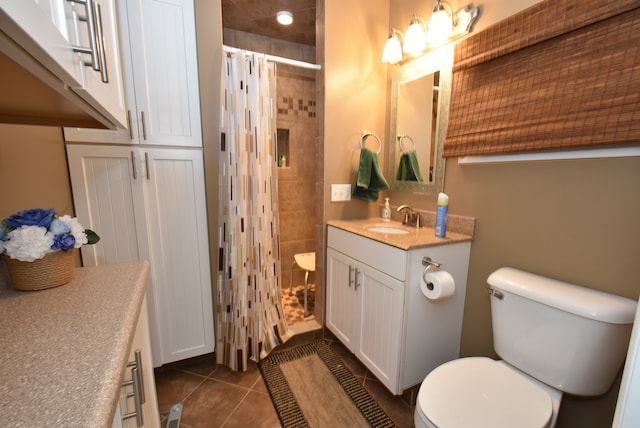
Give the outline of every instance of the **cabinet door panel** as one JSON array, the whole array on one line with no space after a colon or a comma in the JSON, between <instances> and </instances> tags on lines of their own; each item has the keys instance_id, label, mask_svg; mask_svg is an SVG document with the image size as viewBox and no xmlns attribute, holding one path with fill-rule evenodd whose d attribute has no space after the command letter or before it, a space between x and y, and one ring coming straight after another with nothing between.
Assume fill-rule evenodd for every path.
<instances>
[{"instance_id":1,"label":"cabinet door panel","mask_svg":"<svg viewBox=\"0 0 640 428\"><path fill-rule=\"evenodd\" d=\"M124 131L107 131L76 128L64 128L65 141L86 142L136 143L152 145L202 147L196 40L193 2L186 0L129 0L118 2L119 45L122 52L122 65L128 129Z\"/></svg>"},{"instance_id":2,"label":"cabinet door panel","mask_svg":"<svg viewBox=\"0 0 640 428\"><path fill-rule=\"evenodd\" d=\"M129 29L131 38L131 49L138 115L137 120L144 121L144 134L140 143L181 146L202 146L199 104L199 89L194 14L193 1L185 0L139 0L128 2Z\"/></svg>"},{"instance_id":3,"label":"cabinet door panel","mask_svg":"<svg viewBox=\"0 0 640 428\"><path fill-rule=\"evenodd\" d=\"M105 64L101 64L106 70L104 76L107 81L103 81L103 73L90 67L83 67L83 87L75 90L79 95L90 103L96 106L98 110L121 128L127 128L127 120L123 81L118 36L118 27L115 0L94 0L96 11L100 10L100 16L96 15L96 20L102 35L99 39L100 46L104 53ZM92 37L88 31L80 31L80 46L89 46L88 37ZM73 6L84 8L85 7L77 4ZM86 28L86 22L80 23ZM83 11L80 16L85 16Z\"/></svg>"},{"instance_id":4,"label":"cabinet door panel","mask_svg":"<svg viewBox=\"0 0 640 428\"><path fill-rule=\"evenodd\" d=\"M93 230L102 238L96 245L82 246L83 265L91 266L139 260L141 256L138 245L139 230L136 226L136 210L141 218L145 216L140 212L143 201L141 177L133 178L134 173L132 152L129 148L118 147L66 145L76 214L82 225Z\"/></svg>"},{"instance_id":5,"label":"cabinet door panel","mask_svg":"<svg viewBox=\"0 0 640 428\"><path fill-rule=\"evenodd\" d=\"M401 335L403 319L403 307L404 283L381 272L359 263L358 287L361 321L359 334L360 338L356 354L384 385L393 392L397 394L398 382L399 364L401 349Z\"/></svg>"},{"instance_id":6,"label":"cabinet door panel","mask_svg":"<svg viewBox=\"0 0 640 428\"><path fill-rule=\"evenodd\" d=\"M71 44L68 39L68 25L64 15L64 8L60 0L48 0L44 1L28 0L0 0L0 21L2 25L2 31L31 54L37 61L41 63L59 79L74 89L82 86L82 66L81 56L73 52Z\"/></svg>"},{"instance_id":7,"label":"cabinet door panel","mask_svg":"<svg viewBox=\"0 0 640 428\"><path fill-rule=\"evenodd\" d=\"M327 252L327 306L326 310L327 316L327 326L347 348L353 352L357 351L355 342L356 336L356 325L358 321L357 306L356 300L357 296L353 285L350 281L356 273L351 271L355 267L356 262L348 257L328 247Z\"/></svg>"},{"instance_id":8,"label":"cabinet door panel","mask_svg":"<svg viewBox=\"0 0 640 428\"><path fill-rule=\"evenodd\" d=\"M162 352L161 359L163 364L212 352L214 348L214 343L211 275L210 271L202 154L200 150L149 149L145 151L148 161L147 181L145 179L145 194L148 213L147 222L152 273L156 290L156 308L162 340Z\"/></svg>"}]
</instances>

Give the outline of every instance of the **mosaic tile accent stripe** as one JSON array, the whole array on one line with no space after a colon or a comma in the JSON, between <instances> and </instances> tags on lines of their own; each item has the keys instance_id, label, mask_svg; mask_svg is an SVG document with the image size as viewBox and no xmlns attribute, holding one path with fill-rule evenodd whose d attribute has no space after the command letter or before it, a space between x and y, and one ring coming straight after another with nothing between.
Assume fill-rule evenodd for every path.
<instances>
[{"instance_id":1,"label":"mosaic tile accent stripe","mask_svg":"<svg viewBox=\"0 0 640 428\"><path fill-rule=\"evenodd\" d=\"M311 118L316 118L316 100L304 100L296 98L286 97L279 97L277 100L277 113L284 116L293 115L291 116L305 115Z\"/></svg>"}]
</instances>

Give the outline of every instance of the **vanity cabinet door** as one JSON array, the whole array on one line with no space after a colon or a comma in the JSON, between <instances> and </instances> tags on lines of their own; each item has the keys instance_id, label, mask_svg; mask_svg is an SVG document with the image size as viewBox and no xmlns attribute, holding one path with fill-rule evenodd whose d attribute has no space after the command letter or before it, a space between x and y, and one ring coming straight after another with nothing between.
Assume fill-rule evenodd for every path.
<instances>
[{"instance_id":1,"label":"vanity cabinet door","mask_svg":"<svg viewBox=\"0 0 640 428\"><path fill-rule=\"evenodd\" d=\"M355 285L360 307L359 339L356 355L388 389L394 393L399 393L399 365L401 350L404 292L404 283L364 264L359 264L357 280Z\"/></svg>"},{"instance_id":2,"label":"vanity cabinet door","mask_svg":"<svg viewBox=\"0 0 640 428\"><path fill-rule=\"evenodd\" d=\"M356 353L355 340L356 325L359 316L357 312L358 307L356 298L359 296L354 292L354 281L356 261L331 248L327 248L327 305L326 309L327 317L327 326L348 349L352 352Z\"/></svg>"},{"instance_id":3,"label":"vanity cabinet door","mask_svg":"<svg viewBox=\"0 0 640 428\"><path fill-rule=\"evenodd\" d=\"M327 252L327 326L345 346L359 358L385 386L394 393L398 392L399 367L402 330L404 291L404 283L369 266L328 247Z\"/></svg>"}]
</instances>

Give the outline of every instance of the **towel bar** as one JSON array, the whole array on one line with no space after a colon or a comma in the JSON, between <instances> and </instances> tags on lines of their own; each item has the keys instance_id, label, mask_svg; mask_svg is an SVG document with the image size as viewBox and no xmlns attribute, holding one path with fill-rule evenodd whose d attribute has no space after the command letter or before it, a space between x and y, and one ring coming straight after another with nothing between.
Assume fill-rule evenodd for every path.
<instances>
[{"instance_id":1,"label":"towel bar","mask_svg":"<svg viewBox=\"0 0 640 428\"><path fill-rule=\"evenodd\" d=\"M364 144L367 137L372 136L377 140L379 146L377 152L375 153L380 153L382 145L382 143L379 137L374 133L370 131L363 131L360 140L360 145L361 149L364 148Z\"/></svg>"},{"instance_id":2,"label":"towel bar","mask_svg":"<svg viewBox=\"0 0 640 428\"><path fill-rule=\"evenodd\" d=\"M413 150L415 150L415 141L409 135L405 134L398 134L397 139L399 145L402 152L402 153L406 154L407 152L403 146L402 143L404 139L408 139L412 144L413 146Z\"/></svg>"}]
</instances>

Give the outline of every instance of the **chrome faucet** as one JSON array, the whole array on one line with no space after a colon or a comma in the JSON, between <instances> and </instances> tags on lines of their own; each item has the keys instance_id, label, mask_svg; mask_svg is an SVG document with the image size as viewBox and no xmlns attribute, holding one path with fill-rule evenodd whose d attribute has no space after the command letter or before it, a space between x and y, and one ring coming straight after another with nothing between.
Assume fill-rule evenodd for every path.
<instances>
[{"instance_id":1,"label":"chrome faucet","mask_svg":"<svg viewBox=\"0 0 640 428\"><path fill-rule=\"evenodd\" d=\"M404 214L403 225L415 226L417 228L421 227L420 215L416 212L408 205L404 204L405 205L401 205L397 208L397 212L400 212L404 210Z\"/></svg>"}]
</instances>

